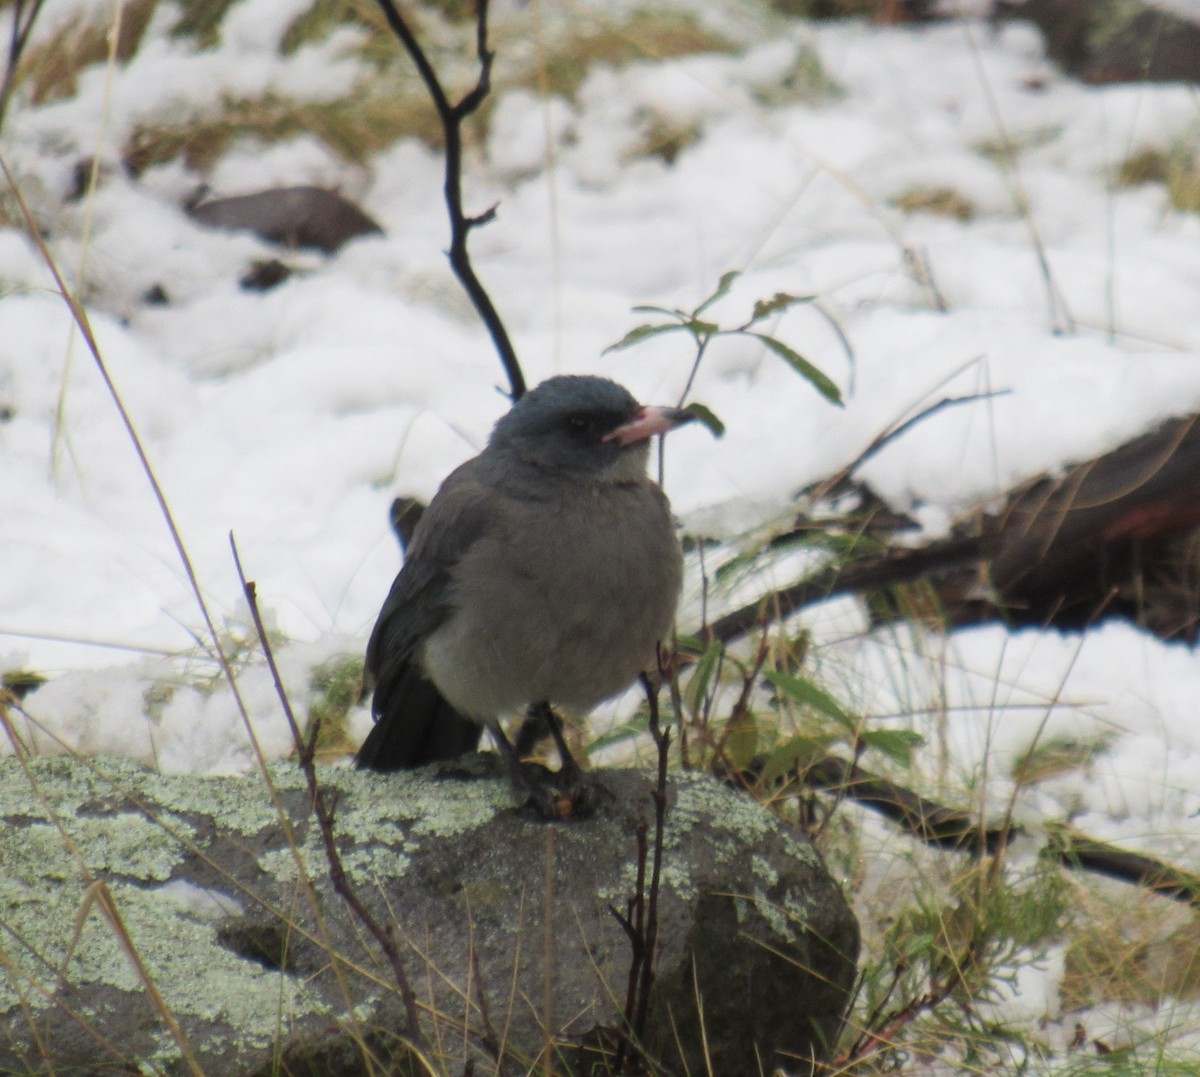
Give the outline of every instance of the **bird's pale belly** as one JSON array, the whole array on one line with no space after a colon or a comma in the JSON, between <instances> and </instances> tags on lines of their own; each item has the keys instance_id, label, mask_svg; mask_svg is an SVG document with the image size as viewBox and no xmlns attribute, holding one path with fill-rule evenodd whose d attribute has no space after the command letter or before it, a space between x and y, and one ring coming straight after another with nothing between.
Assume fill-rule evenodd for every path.
<instances>
[{"instance_id":1,"label":"bird's pale belly","mask_svg":"<svg viewBox=\"0 0 1200 1077\"><path fill-rule=\"evenodd\" d=\"M504 575L500 564L512 565L512 558L466 557L460 565L455 584L482 598L472 619L451 617L426 643L421 657L428 674L455 709L482 720L512 713L532 702L547 701L581 713L626 689L642 671L654 668L656 644L668 635L679 594L680 552L665 505L632 534L578 527L570 516L557 518L534 548L527 550L520 573Z\"/></svg>"}]
</instances>

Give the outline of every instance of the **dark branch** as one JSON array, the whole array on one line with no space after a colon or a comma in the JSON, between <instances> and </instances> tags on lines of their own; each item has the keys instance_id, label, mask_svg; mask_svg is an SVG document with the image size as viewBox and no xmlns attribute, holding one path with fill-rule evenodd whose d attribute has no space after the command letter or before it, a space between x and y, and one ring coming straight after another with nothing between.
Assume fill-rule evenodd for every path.
<instances>
[{"instance_id":1,"label":"dark branch","mask_svg":"<svg viewBox=\"0 0 1200 1077\"><path fill-rule=\"evenodd\" d=\"M526 385L518 358L492 300L473 269L467 247L468 238L472 228L488 223L495 217L495 206L477 216L468 216L463 209L462 180L462 125L467 116L477 110L490 91L490 75L494 54L487 42L488 0L477 0L476 19L476 50L481 71L474 87L455 104L451 103L426 53L392 0L378 0L387 22L413 61L439 116L445 140L445 167L444 194L451 226L451 242L448 254L451 266L488 330L508 378L511 399L515 401L525 393Z\"/></svg>"},{"instance_id":2,"label":"dark branch","mask_svg":"<svg viewBox=\"0 0 1200 1077\"><path fill-rule=\"evenodd\" d=\"M844 564L836 564L788 587L768 594L755 602L717 618L706 630L709 638L727 642L740 637L761 626L786 617L808 606L841 594L877 590L916 580L936 571L942 571L977 562L983 557L982 543L976 536L952 537L919 549L890 551L882 555Z\"/></svg>"},{"instance_id":3,"label":"dark branch","mask_svg":"<svg viewBox=\"0 0 1200 1077\"><path fill-rule=\"evenodd\" d=\"M875 810L921 840L935 846L955 849L977 855L995 853L1024 832L1017 826L990 828L968 813L940 805L847 760L827 756L809 767L800 778L804 784L838 793ZM1052 832L1045 854L1072 868L1078 868L1150 889L1157 894L1200 907L1200 878L1157 860L1062 829Z\"/></svg>"}]
</instances>

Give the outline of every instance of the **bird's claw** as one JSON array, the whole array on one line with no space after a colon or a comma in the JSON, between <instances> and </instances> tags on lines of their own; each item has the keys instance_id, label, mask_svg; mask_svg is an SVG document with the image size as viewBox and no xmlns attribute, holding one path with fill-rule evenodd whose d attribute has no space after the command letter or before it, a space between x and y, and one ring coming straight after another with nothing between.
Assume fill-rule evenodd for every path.
<instances>
[{"instance_id":1,"label":"bird's claw","mask_svg":"<svg viewBox=\"0 0 1200 1077\"><path fill-rule=\"evenodd\" d=\"M576 764L565 765L556 773L537 763L517 762L510 772L514 789L521 804L531 804L542 818L549 821L563 821L588 817L596 808L596 787Z\"/></svg>"}]
</instances>

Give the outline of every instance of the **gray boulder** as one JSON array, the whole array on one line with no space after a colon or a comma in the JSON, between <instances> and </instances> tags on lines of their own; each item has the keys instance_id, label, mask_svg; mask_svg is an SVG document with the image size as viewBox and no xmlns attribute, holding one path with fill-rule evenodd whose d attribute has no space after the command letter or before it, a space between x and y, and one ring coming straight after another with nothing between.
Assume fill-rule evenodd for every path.
<instances>
[{"instance_id":1,"label":"gray boulder","mask_svg":"<svg viewBox=\"0 0 1200 1077\"><path fill-rule=\"evenodd\" d=\"M121 760L35 759L28 775L13 759L0 760L0 1072L55 1073L357 1074L410 1071L406 1007L380 947L333 889L301 771L285 764L271 768L273 796L261 776L206 778L158 775ZM486 759L417 773L382 775L328 767L320 775L336 805L334 833L356 895L395 939L419 1012L419 1047L435 1073L609 1073L630 980L631 941L612 909L626 916L636 892L638 826L655 833L650 779L639 771L599 771L606 794L594 818L562 824L542 824L514 807L507 783L487 773ZM778 1066L805 1073L837 1036L855 977L859 930L842 894L809 844L765 810L705 776L678 774L670 779L655 969L644 1046L659 1073L759 1074Z\"/></svg>"},{"instance_id":2,"label":"gray boulder","mask_svg":"<svg viewBox=\"0 0 1200 1077\"><path fill-rule=\"evenodd\" d=\"M383 234L380 226L360 208L335 191L313 186L296 186L269 189L244 195L208 199L188 209L192 218L206 226L227 230L249 230L266 240L294 248L312 248L328 254L334 253L350 240L362 235Z\"/></svg>"}]
</instances>

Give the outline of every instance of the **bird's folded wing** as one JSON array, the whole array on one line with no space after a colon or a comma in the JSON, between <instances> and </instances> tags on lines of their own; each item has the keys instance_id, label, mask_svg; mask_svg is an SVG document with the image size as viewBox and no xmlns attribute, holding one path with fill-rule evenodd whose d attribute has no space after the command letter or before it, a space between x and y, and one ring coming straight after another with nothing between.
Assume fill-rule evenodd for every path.
<instances>
[{"instance_id":1,"label":"bird's folded wing","mask_svg":"<svg viewBox=\"0 0 1200 1077\"><path fill-rule=\"evenodd\" d=\"M466 550L484 534L494 513L494 493L477 481L475 461L469 461L448 477L424 516L410 546L406 560L385 601L368 644L366 656L366 687L374 689L372 711L377 723L357 756L358 765L383 770L417 766L472 750L479 742L480 725L455 711L425 676L420 664L420 646L453 613L453 569Z\"/></svg>"}]
</instances>

